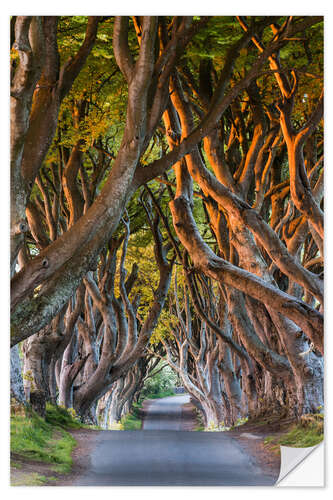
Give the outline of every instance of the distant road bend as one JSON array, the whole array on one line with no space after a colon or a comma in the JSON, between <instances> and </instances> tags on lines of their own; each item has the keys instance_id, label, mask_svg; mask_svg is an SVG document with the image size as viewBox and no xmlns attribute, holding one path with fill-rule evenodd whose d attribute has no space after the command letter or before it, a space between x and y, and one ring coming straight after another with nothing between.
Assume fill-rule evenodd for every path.
<instances>
[{"instance_id":1,"label":"distant road bend","mask_svg":"<svg viewBox=\"0 0 333 500\"><path fill-rule=\"evenodd\" d=\"M277 479L267 476L241 448L236 440L221 432L195 432L181 431L182 406L189 401L189 395L180 395L152 401L143 424L143 431L102 431L98 434L95 446L92 452L90 468L74 484L80 486L222 486L269 486L274 484Z\"/></svg>"}]
</instances>

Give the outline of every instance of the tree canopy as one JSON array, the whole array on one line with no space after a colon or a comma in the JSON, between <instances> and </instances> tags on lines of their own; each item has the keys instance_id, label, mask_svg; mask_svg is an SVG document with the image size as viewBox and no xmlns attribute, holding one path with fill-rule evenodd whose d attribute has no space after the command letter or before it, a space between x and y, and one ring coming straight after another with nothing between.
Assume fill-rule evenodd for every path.
<instances>
[{"instance_id":1,"label":"tree canopy","mask_svg":"<svg viewBox=\"0 0 333 500\"><path fill-rule=\"evenodd\" d=\"M11 346L23 345L26 394L37 392L94 420L96 409L120 418L126 400L132 402L161 358L176 372L205 415L205 422L234 424L241 417L274 410L298 414L317 411L323 399L323 21L318 16L15 16L11 17Z\"/></svg>"}]
</instances>

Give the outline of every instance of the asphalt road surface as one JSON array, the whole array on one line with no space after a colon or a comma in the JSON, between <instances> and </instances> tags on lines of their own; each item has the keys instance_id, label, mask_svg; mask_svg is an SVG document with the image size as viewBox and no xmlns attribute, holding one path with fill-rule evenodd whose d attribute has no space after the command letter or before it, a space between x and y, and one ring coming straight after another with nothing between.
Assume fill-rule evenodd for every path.
<instances>
[{"instance_id":1,"label":"asphalt road surface","mask_svg":"<svg viewBox=\"0 0 333 500\"><path fill-rule=\"evenodd\" d=\"M178 396L173 396L155 400L151 402L150 406L148 408L148 414L143 423L143 429L148 431L153 430L157 430L164 431L168 430L179 431L181 430L181 419L182 405L190 402L190 395L180 395Z\"/></svg>"},{"instance_id":2,"label":"asphalt road surface","mask_svg":"<svg viewBox=\"0 0 333 500\"><path fill-rule=\"evenodd\" d=\"M181 431L181 408L183 404L189 402L187 395L166 398L153 401L149 407L142 431L102 431L98 434L95 447L92 452L90 468L74 484L80 486L260 486L274 485L276 479L265 475L251 457L246 454L234 439L221 432L195 432Z\"/></svg>"}]
</instances>

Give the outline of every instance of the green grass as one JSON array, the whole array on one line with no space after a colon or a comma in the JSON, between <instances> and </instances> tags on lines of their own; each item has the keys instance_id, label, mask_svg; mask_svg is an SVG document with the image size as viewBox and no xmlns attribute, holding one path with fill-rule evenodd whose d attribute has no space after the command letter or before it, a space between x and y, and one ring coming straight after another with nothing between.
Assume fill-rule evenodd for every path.
<instances>
[{"instance_id":1,"label":"green grass","mask_svg":"<svg viewBox=\"0 0 333 500\"><path fill-rule=\"evenodd\" d=\"M73 418L70 414L65 415L64 410L48 405L47 410L46 419L44 420L31 410L27 411L25 415L11 415L11 437L10 444L12 452L31 460L39 461L55 465L57 472L65 473L70 471L72 463L71 453L76 443L75 439L65 430L67 428L81 426Z\"/></svg>"},{"instance_id":2,"label":"green grass","mask_svg":"<svg viewBox=\"0 0 333 500\"><path fill-rule=\"evenodd\" d=\"M82 428L83 426L76 418L75 411L72 409L67 410L66 408L54 405L47 403L46 406L46 412L45 421L52 425L61 427L66 429L69 428Z\"/></svg>"},{"instance_id":3,"label":"green grass","mask_svg":"<svg viewBox=\"0 0 333 500\"><path fill-rule=\"evenodd\" d=\"M123 427L123 430L140 430L142 426L142 420L138 418L130 413L126 414L123 418L122 416L121 423Z\"/></svg>"},{"instance_id":4,"label":"green grass","mask_svg":"<svg viewBox=\"0 0 333 500\"><path fill-rule=\"evenodd\" d=\"M123 417L122 416L121 422L122 430L140 430L142 426L142 421L141 417L140 410L142 407L142 402L138 402L140 403L133 403L131 410L128 414Z\"/></svg>"},{"instance_id":5,"label":"green grass","mask_svg":"<svg viewBox=\"0 0 333 500\"><path fill-rule=\"evenodd\" d=\"M127 415L123 416L118 426L114 426L115 429L122 430L140 430L142 426L142 422L141 415L139 410L142 408L142 404L144 400L149 399L158 399L170 396L174 396L175 394L171 389L166 391L162 391L155 393L146 394L140 401L139 403L133 403L132 407L130 411Z\"/></svg>"},{"instance_id":6,"label":"green grass","mask_svg":"<svg viewBox=\"0 0 333 500\"><path fill-rule=\"evenodd\" d=\"M57 478L49 476L49 477L44 476L37 473L31 473L33 474L28 474L22 475L21 479L16 479L11 481L11 486L43 486L51 481L56 481Z\"/></svg>"},{"instance_id":7,"label":"green grass","mask_svg":"<svg viewBox=\"0 0 333 500\"><path fill-rule=\"evenodd\" d=\"M22 468L22 464L12 461L11 462L11 468L20 469Z\"/></svg>"},{"instance_id":8,"label":"green grass","mask_svg":"<svg viewBox=\"0 0 333 500\"><path fill-rule=\"evenodd\" d=\"M292 447L297 447L301 448L314 446L318 444L322 441L324 436L323 427L324 416L321 414L316 414L312 415L303 415L301 418L299 423L293 425L287 433L277 438L273 436L268 436L263 443L270 446L273 450L278 451L280 445Z\"/></svg>"},{"instance_id":9,"label":"green grass","mask_svg":"<svg viewBox=\"0 0 333 500\"><path fill-rule=\"evenodd\" d=\"M65 407L53 405L48 403L46 405L46 414L45 421L55 426L59 426L65 429L76 429L81 428L93 430L101 430L101 427L97 425L85 424L80 421L73 408L67 409Z\"/></svg>"},{"instance_id":10,"label":"green grass","mask_svg":"<svg viewBox=\"0 0 333 500\"><path fill-rule=\"evenodd\" d=\"M305 430L296 425L289 433L279 440L279 445L298 447L309 447L314 446L320 443L323 439L323 433L318 434L315 430L311 429Z\"/></svg>"},{"instance_id":11,"label":"green grass","mask_svg":"<svg viewBox=\"0 0 333 500\"><path fill-rule=\"evenodd\" d=\"M155 393L146 394L144 397L144 399L158 399L170 396L174 396L176 395L173 390L168 390L163 392L163 391Z\"/></svg>"},{"instance_id":12,"label":"green grass","mask_svg":"<svg viewBox=\"0 0 333 500\"><path fill-rule=\"evenodd\" d=\"M193 429L195 430L193 431L198 431L202 432L206 430L205 429L203 425L201 424L199 425Z\"/></svg>"}]
</instances>

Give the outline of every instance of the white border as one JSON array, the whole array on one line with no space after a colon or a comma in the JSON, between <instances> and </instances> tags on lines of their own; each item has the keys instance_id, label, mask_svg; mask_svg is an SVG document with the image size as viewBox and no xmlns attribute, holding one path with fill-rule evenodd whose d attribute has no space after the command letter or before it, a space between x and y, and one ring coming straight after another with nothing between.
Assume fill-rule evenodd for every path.
<instances>
[{"instance_id":1,"label":"white border","mask_svg":"<svg viewBox=\"0 0 333 500\"><path fill-rule=\"evenodd\" d=\"M104 15L108 14L175 15L233 15L237 14L248 15L325 15L326 82L325 86L326 96L325 106L326 140L326 202L328 213L332 214L333 197L329 190L333 184L333 165L330 164L332 143L329 133L332 127L328 110L333 109L330 102L332 55L331 45L333 29L329 1L280 0L276 3L243 0L234 2L192 0L187 2L176 0L168 0L164 3L144 0L140 2L131 0L123 2L101 1L90 2L74 0L70 1L59 0L55 3L36 0L32 3L21 0L1 6L0 28L1 44L1 162L2 173L0 202L1 206L1 233L2 238L1 253L1 326L1 378L1 454L0 481L2 493L5 498L14 498L36 499L45 497L54 498L61 497L65 499L80 496L81 500L86 499L97 493L100 498L109 498L113 496L130 497L137 499L155 499L184 498L189 494L193 500L208 495L210 499L219 499L225 495L246 494L246 500L256 500L279 496L283 490L283 497L296 495L293 488L266 488L253 487L244 489L239 487L183 488L178 487L82 488L56 488L48 487L12 488L8 486L9 419L8 414L9 358L8 354L9 308L9 280L8 275L9 247L8 243L9 225L9 111L8 85L9 77L8 64L9 16L17 14L46 15ZM332 272L329 253L326 262L326 302L327 306L326 323L326 352L330 344L331 326L332 317L330 307ZM303 499L313 499L313 495L328 496L333 484L326 473L327 487L322 489L296 488ZM326 448L330 448L331 440L330 426L328 422L331 402L326 398ZM326 215L326 249L332 241L332 231L333 223L329 225L329 217ZM329 451L326 455L326 471L333 469ZM333 380L329 375L329 364L326 360L325 381Z\"/></svg>"}]
</instances>

